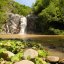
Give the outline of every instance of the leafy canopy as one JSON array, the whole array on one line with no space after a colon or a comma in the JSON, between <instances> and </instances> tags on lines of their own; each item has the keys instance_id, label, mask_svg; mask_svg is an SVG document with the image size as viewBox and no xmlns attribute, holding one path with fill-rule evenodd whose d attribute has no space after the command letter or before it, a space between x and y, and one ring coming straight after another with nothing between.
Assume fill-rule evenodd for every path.
<instances>
[{"instance_id":1,"label":"leafy canopy","mask_svg":"<svg viewBox=\"0 0 64 64\"><path fill-rule=\"evenodd\" d=\"M33 7L33 13L39 16L39 21L36 23L40 24L38 27L39 31L45 34L64 34L64 0L36 0L36 2L34 6ZM58 30L59 32L60 33L55 33L55 30ZM49 29L51 28L55 29L53 30ZM62 29L62 33L61 31Z\"/></svg>"},{"instance_id":2,"label":"leafy canopy","mask_svg":"<svg viewBox=\"0 0 64 64\"><path fill-rule=\"evenodd\" d=\"M18 3L13 0L0 0L0 28L2 25L3 24L7 21L8 15L8 13L13 13L22 15L26 16L27 15L31 12L31 8L24 5L22 5Z\"/></svg>"}]
</instances>

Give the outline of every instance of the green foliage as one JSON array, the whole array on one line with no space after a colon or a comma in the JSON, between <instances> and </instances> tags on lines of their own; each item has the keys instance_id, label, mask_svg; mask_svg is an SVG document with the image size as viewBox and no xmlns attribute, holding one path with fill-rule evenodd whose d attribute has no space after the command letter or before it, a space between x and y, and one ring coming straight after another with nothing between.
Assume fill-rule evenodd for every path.
<instances>
[{"instance_id":1,"label":"green foliage","mask_svg":"<svg viewBox=\"0 0 64 64\"><path fill-rule=\"evenodd\" d=\"M26 16L27 15L31 12L31 8L24 5L20 5L20 4L16 2L13 4L14 10L13 8L12 12L15 13Z\"/></svg>"},{"instance_id":2,"label":"green foliage","mask_svg":"<svg viewBox=\"0 0 64 64\"><path fill-rule=\"evenodd\" d=\"M38 53L40 57L46 57L47 56L47 52L44 50L38 50Z\"/></svg>"},{"instance_id":3,"label":"green foliage","mask_svg":"<svg viewBox=\"0 0 64 64\"><path fill-rule=\"evenodd\" d=\"M55 29L50 27L49 29L52 33L53 31L55 35L56 34L64 35L64 30Z\"/></svg>"},{"instance_id":4,"label":"green foliage","mask_svg":"<svg viewBox=\"0 0 64 64\"><path fill-rule=\"evenodd\" d=\"M28 42L24 42L21 40L0 40L0 64L3 62L5 62L5 64L14 64L14 62L20 61L24 59L23 56L24 50L29 49L27 48L32 48L36 50L37 50L37 51L39 54L39 56L33 59L32 60L29 56L27 59L27 60L31 60L32 61L36 64L38 64L38 63L41 64L45 64L47 63L40 58L45 57L46 57L47 53L42 47L42 45L40 43L36 42L32 41L34 42L26 41ZM14 56L11 56L7 57L9 56L5 53L8 51L14 54ZM36 45L36 43L37 43L37 44ZM41 63L39 63L39 62L40 62Z\"/></svg>"},{"instance_id":5,"label":"green foliage","mask_svg":"<svg viewBox=\"0 0 64 64\"><path fill-rule=\"evenodd\" d=\"M46 8L49 3L49 0L36 0L36 2L34 6L34 10L33 8L35 14L37 14L41 12L43 8L44 10L45 8L45 6Z\"/></svg>"},{"instance_id":6,"label":"green foliage","mask_svg":"<svg viewBox=\"0 0 64 64\"><path fill-rule=\"evenodd\" d=\"M16 62L21 60L21 59L23 56L23 52L18 52L16 55L11 58L11 61L13 62L17 61Z\"/></svg>"},{"instance_id":7,"label":"green foliage","mask_svg":"<svg viewBox=\"0 0 64 64\"><path fill-rule=\"evenodd\" d=\"M3 56L3 54L6 50L7 49L1 48L0 49L0 58L4 57Z\"/></svg>"},{"instance_id":8,"label":"green foliage","mask_svg":"<svg viewBox=\"0 0 64 64\"><path fill-rule=\"evenodd\" d=\"M7 23L8 13L13 13L22 15L26 16L27 15L31 12L31 8L24 5L22 5L18 3L13 0L0 0L0 28L1 30L3 23L4 25L6 21Z\"/></svg>"},{"instance_id":9,"label":"green foliage","mask_svg":"<svg viewBox=\"0 0 64 64\"><path fill-rule=\"evenodd\" d=\"M24 44L20 41L12 40L3 40L5 41L0 41L1 43L0 42L0 47L3 47L8 50L12 52L17 53L20 51L22 51L22 48L24 48ZM12 45L13 45L13 46L12 47Z\"/></svg>"},{"instance_id":10,"label":"green foliage","mask_svg":"<svg viewBox=\"0 0 64 64\"><path fill-rule=\"evenodd\" d=\"M42 58L36 57L35 60L35 64L47 64L47 62L43 61Z\"/></svg>"},{"instance_id":11,"label":"green foliage","mask_svg":"<svg viewBox=\"0 0 64 64\"><path fill-rule=\"evenodd\" d=\"M41 33L42 32L43 34L50 34L50 30L49 29L51 27L55 29L62 30L64 32L63 30L64 30L64 27L62 27L62 25L60 26L58 23L62 23L64 25L64 0L37 0L33 8L33 12L34 12L34 14L38 15L39 16L39 21L36 23L40 24L39 27ZM55 33L54 31L52 31L52 34L61 34L61 33ZM52 27L52 25L49 24L52 23L54 26ZM57 22L57 24L55 22ZM56 27L55 25L57 25ZM62 28L62 29L59 28ZM54 23L54 24L53 24ZM59 27L58 26L59 26Z\"/></svg>"}]
</instances>

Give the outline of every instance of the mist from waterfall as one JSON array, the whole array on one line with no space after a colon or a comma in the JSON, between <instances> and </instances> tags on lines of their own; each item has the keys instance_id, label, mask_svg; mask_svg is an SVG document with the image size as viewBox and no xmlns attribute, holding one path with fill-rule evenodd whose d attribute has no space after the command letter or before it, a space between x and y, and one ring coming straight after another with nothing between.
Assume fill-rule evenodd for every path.
<instances>
[{"instance_id":1,"label":"mist from waterfall","mask_svg":"<svg viewBox=\"0 0 64 64\"><path fill-rule=\"evenodd\" d=\"M26 30L27 22L27 18L23 16L22 18L21 16L20 23L20 30L19 34L24 34L22 35L26 34Z\"/></svg>"}]
</instances>

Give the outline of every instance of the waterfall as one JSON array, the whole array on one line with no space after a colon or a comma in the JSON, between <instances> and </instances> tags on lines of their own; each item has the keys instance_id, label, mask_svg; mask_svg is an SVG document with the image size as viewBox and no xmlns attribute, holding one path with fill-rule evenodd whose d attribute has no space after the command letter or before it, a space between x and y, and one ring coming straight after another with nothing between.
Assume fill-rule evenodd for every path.
<instances>
[{"instance_id":1,"label":"waterfall","mask_svg":"<svg viewBox=\"0 0 64 64\"><path fill-rule=\"evenodd\" d=\"M3 28L4 32L6 32L8 35L8 33L15 34L26 34L26 30L27 22L27 18L22 15L17 14L9 13L9 15L8 19Z\"/></svg>"},{"instance_id":2,"label":"waterfall","mask_svg":"<svg viewBox=\"0 0 64 64\"><path fill-rule=\"evenodd\" d=\"M27 34L30 34L35 33L36 28L36 24L35 26L36 22L35 24L37 18L39 18L37 16L33 15L29 15L25 17L25 16L17 14L9 13L9 15L6 23L5 23L3 27L3 31L8 34L8 33L11 34L22 34L22 35L26 34L26 30L27 30Z\"/></svg>"},{"instance_id":3,"label":"waterfall","mask_svg":"<svg viewBox=\"0 0 64 64\"><path fill-rule=\"evenodd\" d=\"M27 21L26 17L21 17L20 22L20 30L19 34L26 34L26 31Z\"/></svg>"}]
</instances>

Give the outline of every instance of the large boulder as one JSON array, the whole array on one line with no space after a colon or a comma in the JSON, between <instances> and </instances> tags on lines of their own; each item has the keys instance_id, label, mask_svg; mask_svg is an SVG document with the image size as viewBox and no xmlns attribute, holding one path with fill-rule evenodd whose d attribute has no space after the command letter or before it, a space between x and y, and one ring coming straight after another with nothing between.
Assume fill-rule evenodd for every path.
<instances>
[{"instance_id":1,"label":"large boulder","mask_svg":"<svg viewBox=\"0 0 64 64\"><path fill-rule=\"evenodd\" d=\"M27 60L23 60L15 63L13 64L35 64L31 61Z\"/></svg>"},{"instance_id":2,"label":"large boulder","mask_svg":"<svg viewBox=\"0 0 64 64\"><path fill-rule=\"evenodd\" d=\"M18 33L19 31L19 25L18 27L20 20L20 15L11 13L7 14L9 15L8 20L5 24L4 27L4 31L7 33Z\"/></svg>"},{"instance_id":3,"label":"large boulder","mask_svg":"<svg viewBox=\"0 0 64 64\"><path fill-rule=\"evenodd\" d=\"M59 57L55 56L47 56L46 60L50 62L58 62L59 61Z\"/></svg>"},{"instance_id":4,"label":"large boulder","mask_svg":"<svg viewBox=\"0 0 64 64\"><path fill-rule=\"evenodd\" d=\"M4 53L8 55L8 57L11 57L15 55L15 54L9 51L7 51Z\"/></svg>"},{"instance_id":5,"label":"large boulder","mask_svg":"<svg viewBox=\"0 0 64 64\"><path fill-rule=\"evenodd\" d=\"M23 55L24 59L25 59L29 58L27 57L34 58L38 56L38 52L36 50L32 49L27 49L26 51L25 49L24 56Z\"/></svg>"}]
</instances>

